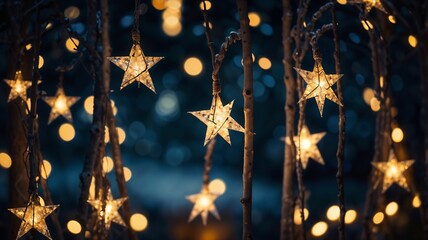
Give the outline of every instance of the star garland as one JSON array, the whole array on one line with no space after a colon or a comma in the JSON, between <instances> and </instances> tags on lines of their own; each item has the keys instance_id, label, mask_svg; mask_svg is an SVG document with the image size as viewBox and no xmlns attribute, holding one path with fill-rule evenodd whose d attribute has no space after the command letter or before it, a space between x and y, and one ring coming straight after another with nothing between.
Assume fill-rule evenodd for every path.
<instances>
[{"instance_id":1,"label":"star garland","mask_svg":"<svg viewBox=\"0 0 428 240\"><path fill-rule=\"evenodd\" d=\"M14 80L6 79L3 80L11 87L11 90L8 97L8 102L10 102L15 99L19 97L26 102L27 98L27 89L31 87L32 83L31 81L27 80L23 80L22 74L20 70L17 71L16 71Z\"/></svg>"},{"instance_id":2,"label":"star garland","mask_svg":"<svg viewBox=\"0 0 428 240\"><path fill-rule=\"evenodd\" d=\"M59 116L61 115L65 118L70 122L72 122L72 116L70 111L70 107L76 103L80 98L81 97L72 96L70 97L66 96L63 87L58 87L57 91L55 96L46 96L42 98L52 109L51 110L49 118L48 123L49 124L53 121Z\"/></svg>"}]
</instances>

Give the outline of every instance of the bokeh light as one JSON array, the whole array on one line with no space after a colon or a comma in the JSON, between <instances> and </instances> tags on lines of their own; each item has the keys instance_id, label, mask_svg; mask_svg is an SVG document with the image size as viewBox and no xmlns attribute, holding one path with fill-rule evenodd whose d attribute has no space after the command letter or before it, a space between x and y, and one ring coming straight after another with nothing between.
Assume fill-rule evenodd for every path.
<instances>
[{"instance_id":1,"label":"bokeh light","mask_svg":"<svg viewBox=\"0 0 428 240\"><path fill-rule=\"evenodd\" d=\"M327 232L328 228L328 224L326 222L322 221L319 222L315 224L314 225L311 230L313 236L318 237L322 236L323 235Z\"/></svg>"},{"instance_id":2,"label":"bokeh light","mask_svg":"<svg viewBox=\"0 0 428 240\"><path fill-rule=\"evenodd\" d=\"M72 124L68 123L65 123L61 125L59 129L59 135L62 140L68 142L74 139L75 135L75 130Z\"/></svg>"},{"instance_id":3,"label":"bokeh light","mask_svg":"<svg viewBox=\"0 0 428 240\"><path fill-rule=\"evenodd\" d=\"M69 52L74 53L78 52L77 51L77 47L79 46L79 40L75 38L68 38L65 43L66 48Z\"/></svg>"},{"instance_id":4,"label":"bokeh light","mask_svg":"<svg viewBox=\"0 0 428 240\"><path fill-rule=\"evenodd\" d=\"M43 179L47 179L50 175L52 170L52 167L50 162L46 160L43 160L42 164L40 166L40 174Z\"/></svg>"},{"instance_id":5,"label":"bokeh light","mask_svg":"<svg viewBox=\"0 0 428 240\"><path fill-rule=\"evenodd\" d=\"M398 204L395 202L391 202L386 206L385 211L386 215L391 216L395 215L397 212L399 208Z\"/></svg>"},{"instance_id":6,"label":"bokeh light","mask_svg":"<svg viewBox=\"0 0 428 240\"><path fill-rule=\"evenodd\" d=\"M119 127L115 128L117 129L119 144L122 144L126 139L126 132L124 131L125 130Z\"/></svg>"},{"instance_id":7,"label":"bokeh light","mask_svg":"<svg viewBox=\"0 0 428 240\"><path fill-rule=\"evenodd\" d=\"M148 224L148 220L147 219L144 215L139 213L134 213L130 218L130 225L133 230L139 232L143 231L147 228Z\"/></svg>"},{"instance_id":8,"label":"bokeh light","mask_svg":"<svg viewBox=\"0 0 428 240\"><path fill-rule=\"evenodd\" d=\"M208 186L210 192L217 195L221 195L225 193L226 189L226 185L222 179L215 179L211 181Z\"/></svg>"},{"instance_id":9,"label":"bokeh light","mask_svg":"<svg viewBox=\"0 0 428 240\"><path fill-rule=\"evenodd\" d=\"M84 102L84 108L87 113L92 115L93 114L94 98L93 96L90 96L86 98Z\"/></svg>"},{"instance_id":10,"label":"bokeh light","mask_svg":"<svg viewBox=\"0 0 428 240\"><path fill-rule=\"evenodd\" d=\"M339 219L340 215L340 210L339 206L335 205L334 205L330 207L329 207L326 213L326 215L328 219L328 220L333 221L337 221Z\"/></svg>"},{"instance_id":11,"label":"bokeh light","mask_svg":"<svg viewBox=\"0 0 428 240\"><path fill-rule=\"evenodd\" d=\"M389 15L388 18L389 21L394 24L396 23L395 17L393 15Z\"/></svg>"},{"instance_id":12,"label":"bokeh light","mask_svg":"<svg viewBox=\"0 0 428 240\"><path fill-rule=\"evenodd\" d=\"M1 167L6 169L10 168L12 164L12 160L10 156L6 153L2 152L1 154L0 152L0 165Z\"/></svg>"},{"instance_id":13,"label":"bokeh light","mask_svg":"<svg viewBox=\"0 0 428 240\"><path fill-rule=\"evenodd\" d=\"M260 67L261 68L265 70L267 70L271 68L272 67L272 63L271 62L268 58L264 57L261 57L258 61L258 63Z\"/></svg>"},{"instance_id":14,"label":"bokeh light","mask_svg":"<svg viewBox=\"0 0 428 240\"><path fill-rule=\"evenodd\" d=\"M80 13L80 12L79 8L78 8L74 6L71 6L67 8L64 11L64 16L69 19L75 19L79 17Z\"/></svg>"},{"instance_id":15,"label":"bokeh light","mask_svg":"<svg viewBox=\"0 0 428 240\"><path fill-rule=\"evenodd\" d=\"M346 211L345 216L345 224L350 224L354 222L356 220L357 216L357 212L354 210L352 209L348 209L350 210Z\"/></svg>"},{"instance_id":16,"label":"bokeh light","mask_svg":"<svg viewBox=\"0 0 428 240\"><path fill-rule=\"evenodd\" d=\"M155 9L160 10L164 10L166 8L166 4L167 0L152 0L152 5Z\"/></svg>"},{"instance_id":17,"label":"bokeh light","mask_svg":"<svg viewBox=\"0 0 428 240\"><path fill-rule=\"evenodd\" d=\"M201 5L199 5L201 10L204 10L204 2L205 2L205 6L206 10L210 10L212 6L210 1L209 1L204 1L199 4Z\"/></svg>"},{"instance_id":18,"label":"bokeh light","mask_svg":"<svg viewBox=\"0 0 428 240\"><path fill-rule=\"evenodd\" d=\"M202 62L199 58L195 57L190 57L186 59L184 63L184 69L187 74L191 76L195 76L199 75L202 71L203 70L203 66Z\"/></svg>"},{"instance_id":19,"label":"bokeh light","mask_svg":"<svg viewBox=\"0 0 428 240\"><path fill-rule=\"evenodd\" d=\"M294 217L293 215L294 221L294 222L297 226L298 225L302 224L300 210L300 208L296 207L294 211ZM304 208L304 212L303 210L304 216L304 220L307 220L309 216L309 212L307 208Z\"/></svg>"},{"instance_id":20,"label":"bokeh light","mask_svg":"<svg viewBox=\"0 0 428 240\"><path fill-rule=\"evenodd\" d=\"M419 208L421 205L421 200L419 196L420 195L415 195L412 201L412 206L415 208Z\"/></svg>"},{"instance_id":21,"label":"bokeh light","mask_svg":"<svg viewBox=\"0 0 428 240\"><path fill-rule=\"evenodd\" d=\"M132 177L132 171L127 167L123 167L123 171L125 180L127 183Z\"/></svg>"},{"instance_id":22,"label":"bokeh light","mask_svg":"<svg viewBox=\"0 0 428 240\"><path fill-rule=\"evenodd\" d=\"M377 225L383 222L384 218L384 214L381 212L377 212L373 217L373 223Z\"/></svg>"},{"instance_id":23,"label":"bokeh light","mask_svg":"<svg viewBox=\"0 0 428 240\"><path fill-rule=\"evenodd\" d=\"M104 172L107 173L111 172L114 167L113 159L111 157L107 156L106 155L103 159L102 163L102 167Z\"/></svg>"},{"instance_id":24,"label":"bokeh light","mask_svg":"<svg viewBox=\"0 0 428 240\"><path fill-rule=\"evenodd\" d=\"M78 221L74 220L69 220L71 221L68 221L67 225L67 229L70 233L74 234L78 234L80 233L82 229L81 225Z\"/></svg>"},{"instance_id":25,"label":"bokeh light","mask_svg":"<svg viewBox=\"0 0 428 240\"><path fill-rule=\"evenodd\" d=\"M346 5L347 4L347 0L337 0L338 3L342 5Z\"/></svg>"},{"instance_id":26,"label":"bokeh light","mask_svg":"<svg viewBox=\"0 0 428 240\"><path fill-rule=\"evenodd\" d=\"M402 141L404 137L404 134L401 128L395 127L397 128L394 128L391 134L391 137L394 142L398 143Z\"/></svg>"},{"instance_id":27,"label":"bokeh light","mask_svg":"<svg viewBox=\"0 0 428 240\"><path fill-rule=\"evenodd\" d=\"M412 35L409 35L408 38L408 42L410 46L414 48L416 47L418 42L417 41L416 37Z\"/></svg>"},{"instance_id":28,"label":"bokeh light","mask_svg":"<svg viewBox=\"0 0 428 240\"><path fill-rule=\"evenodd\" d=\"M370 106L373 112L376 112L380 110L380 101L375 97L373 97L370 101Z\"/></svg>"},{"instance_id":29,"label":"bokeh light","mask_svg":"<svg viewBox=\"0 0 428 240\"><path fill-rule=\"evenodd\" d=\"M38 68L41 69L43 67L44 63L44 59L40 54L39 57Z\"/></svg>"},{"instance_id":30,"label":"bokeh light","mask_svg":"<svg viewBox=\"0 0 428 240\"><path fill-rule=\"evenodd\" d=\"M261 21L260 15L258 13L254 12L249 12L248 15L249 21L249 25L252 27L256 27L260 25Z\"/></svg>"}]
</instances>

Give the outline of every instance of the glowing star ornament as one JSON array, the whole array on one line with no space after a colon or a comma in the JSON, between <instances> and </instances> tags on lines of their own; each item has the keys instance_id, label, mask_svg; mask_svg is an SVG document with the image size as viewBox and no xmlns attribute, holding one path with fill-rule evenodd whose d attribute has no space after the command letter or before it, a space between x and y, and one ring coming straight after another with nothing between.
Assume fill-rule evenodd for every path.
<instances>
[{"instance_id":1,"label":"glowing star ornament","mask_svg":"<svg viewBox=\"0 0 428 240\"><path fill-rule=\"evenodd\" d=\"M37 201L32 196L30 201L27 205L27 207L14 208L8 209L12 213L22 220L20 227L17 234L17 240L23 236L27 233L32 229L36 230L45 236L49 239L53 239L52 238L49 231L45 221L45 218L53 212L60 205L53 205L43 206Z\"/></svg>"},{"instance_id":2,"label":"glowing star ornament","mask_svg":"<svg viewBox=\"0 0 428 240\"><path fill-rule=\"evenodd\" d=\"M11 88L11 90L8 97L8 102L10 102L15 99L19 97L25 101L26 99L27 101L27 89L32 85L31 81L27 81L23 80L23 78L22 74L20 70L18 70L15 75L15 79L14 80L4 79L4 80Z\"/></svg>"},{"instance_id":3,"label":"glowing star ornament","mask_svg":"<svg viewBox=\"0 0 428 240\"><path fill-rule=\"evenodd\" d=\"M115 57L108 57L109 60L119 67L125 71L125 72L120 89L122 89L135 81L143 84L156 93L153 83L148 70L152 67L158 62L164 58L162 57L151 57L145 56L139 44L133 44L129 56Z\"/></svg>"},{"instance_id":4,"label":"glowing star ornament","mask_svg":"<svg viewBox=\"0 0 428 240\"><path fill-rule=\"evenodd\" d=\"M317 143L324 137L326 133L324 132L312 134L309 131L308 127L305 125L301 128L300 137L298 136L294 136L293 138L295 145L297 149L300 149L300 157L303 169L306 169L308 162L309 158L311 158L317 162L323 165L325 164L321 154L317 146ZM287 137L287 142L290 143L290 141Z\"/></svg>"},{"instance_id":5,"label":"glowing star ornament","mask_svg":"<svg viewBox=\"0 0 428 240\"><path fill-rule=\"evenodd\" d=\"M231 142L228 129L243 132L246 130L229 115L233 106L234 101L224 106L223 105L219 96L214 94L211 109L207 110L188 112L207 125L207 129L204 144L204 146L211 140L219 134L225 141L231 144Z\"/></svg>"},{"instance_id":6,"label":"glowing star ornament","mask_svg":"<svg viewBox=\"0 0 428 240\"><path fill-rule=\"evenodd\" d=\"M331 87L344 75L340 74L326 74L320 62L316 61L312 72L297 68L294 68L307 84L307 86L299 102L306 100L310 98L315 98L321 117L322 117L323 110L325 101L326 98L341 106L343 106L339 100Z\"/></svg>"},{"instance_id":7,"label":"glowing star ornament","mask_svg":"<svg viewBox=\"0 0 428 240\"><path fill-rule=\"evenodd\" d=\"M55 96L51 97L43 97L42 99L52 108L51 111L49 118L48 123L49 124L54 120L60 115L61 115L66 118L69 122L72 122L72 116L70 111L70 107L76 103L80 98L81 97L76 97L74 96L70 97L66 96L63 88L59 87L57 91Z\"/></svg>"},{"instance_id":8,"label":"glowing star ornament","mask_svg":"<svg viewBox=\"0 0 428 240\"><path fill-rule=\"evenodd\" d=\"M367 12L370 12L373 7L376 8L385 13L387 13L386 9L383 6L380 0L350 0L349 3L354 4L364 4L366 13Z\"/></svg>"},{"instance_id":9,"label":"glowing star ornament","mask_svg":"<svg viewBox=\"0 0 428 240\"><path fill-rule=\"evenodd\" d=\"M88 203L92 205L92 207L96 210L98 218L102 220L103 218L105 229L108 231L110 228L112 222L123 226L126 227L126 225L119 213L118 210L123 204L127 199L127 197L123 198L113 199L112 193L110 188L107 193L106 200L104 201L101 199L88 200Z\"/></svg>"},{"instance_id":10,"label":"glowing star ornament","mask_svg":"<svg viewBox=\"0 0 428 240\"><path fill-rule=\"evenodd\" d=\"M403 174L414 162L414 160L397 161L394 151L391 149L389 154L389 158L387 162L372 162L372 165L383 174L382 192L384 192L394 183L398 184L401 187L408 191L411 191L408 185L405 177Z\"/></svg>"},{"instance_id":11,"label":"glowing star ornament","mask_svg":"<svg viewBox=\"0 0 428 240\"><path fill-rule=\"evenodd\" d=\"M208 224L207 223L208 215L209 212L220 221L220 217L215 206L214 202L218 197L220 195L213 194L208 191L209 190L203 189L200 193L187 196L186 195L186 199L195 204L194 205L188 220L190 222L194 219L200 214L204 225Z\"/></svg>"}]
</instances>

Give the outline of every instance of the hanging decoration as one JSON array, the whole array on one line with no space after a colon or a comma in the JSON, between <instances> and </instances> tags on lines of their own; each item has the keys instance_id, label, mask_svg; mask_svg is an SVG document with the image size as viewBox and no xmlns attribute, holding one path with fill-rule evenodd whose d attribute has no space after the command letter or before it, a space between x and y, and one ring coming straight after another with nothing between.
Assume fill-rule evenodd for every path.
<instances>
[{"instance_id":1,"label":"hanging decoration","mask_svg":"<svg viewBox=\"0 0 428 240\"><path fill-rule=\"evenodd\" d=\"M102 196L103 194L102 189L100 190L99 199L89 200L86 201L95 209L99 221L104 221L104 226L106 231L109 230L112 222L126 227L126 225L118 211L119 209L127 199L127 197L123 198L113 199L110 187L109 189L108 187L105 201L103 201Z\"/></svg>"},{"instance_id":2,"label":"hanging decoration","mask_svg":"<svg viewBox=\"0 0 428 240\"><path fill-rule=\"evenodd\" d=\"M223 106L219 95L214 95L213 98L211 108L207 110L188 112L198 118L202 122L207 125L207 129L204 144L205 145L219 134L225 141L231 144L231 142L228 129L237 131L241 132L245 132L245 129L230 116L234 101L230 102L228 105Z\"/></svg>"},{"instance_id":3,"label":"hanging decoration","mask_svg":"<svg viewBox=\"0 0 428 240\"><path fill-rule=\"evenodd\" d=\"M354 4L363 4L366 12L370 12L373 7L376 8L385 13L387 13L386 9L383 6L381 2L381 0L349 0L349 3Z\"/></svg>"},{"instance_id":4,"label":"hanging decoration","mask_svg":"<svg viewBox=\"0 0 428 240\"><path fill-rule=\"evenodd\" d=\"M32 83L31 81L22 80L24 79L20 70L18 70L15 75L15 79L14 80L4 79L4 80L11 88L11 90L8 97L8 102L10 102L15 99L19 97L26 102L27 98L27 89L31 87Z\"/></svg>"},{"instance_id":5,"label":"hanging decoration","mask_svg":"<svg viewBox=\"0 0 428 240\"><path fill-rule=\"evenodd\" d=\"M293 138L296 148L300 150L300 158L302 165L303 169L306 169L308 162L309 158L311 158L317 162L323 165L325 164L321 154L316 144L325 136L326 132L323 132L311 134L308 129L307 125L303 125L300 132L300 136L294 136ZM289 138L285 139L289 145L290 143Z\"/></svg>"},{"instance_id":6,"label":"hanging decoration","mask_svg":"<svg viewBox=\"0 0 428 240\"><path fill-rule=\"evenodd\" d=\"M404 175L404 172L415 162L412 160L398 161L393 149L391 149L389 155L388 162L372 162L372 165L379 171L383 174L382 192L385 192L394 182L398 185L408 191L410 191L408 184ZM379 180L375 185L375 189L380 182Z\"/></svg>"},{"instance_id":7,"label":"hanging decoration","mask_svg":"<svg viewBox=\"0 0 428 240\"><path fill-rule=\"evenodd\" d=\"M59 116L61 115L65 118L70 122L72 122L72 116L70 111L70 107L76 103L80 98L81 97L71 96L66 96L63 87L58 87L58 88L55 96L46 96L42 98L52 109L51 110L49 118L48 123L49 124L53 121Z\"/></svg>"},{"instance_id":8,"label":"hanging decoration","mask_svg":"<svg viewBox=\"0 0 428 240\"><path fill-rule=\"evenodd\" d=\"M299 102L306 100L310 98L315 98L321 117L322 117L325 100L326 98L341 106L343 106L332 89L332 85L334 85L344 74L326 74L321 64L321 61L315 61L313 71L309 71L298 68L294 68L307 84L307 86Z\"/></svg>"},{"instance_id":9,"label":"hanging decoration","mask_svg":"<svg viewBox=\"0 0 428 240\"><path fill-rule=\"evenodd\" d=\"M7 209L22 220L20 227L17 234L17 239L22 237L32 229L36 230L45 236L49 239L53 239L52 238L49 231L45 221L45 218L51 214L55 209L59 207L59 205L53 205L43 206L40 202L39 198L36 194L32 194L28 203L26 207L13 208Z\"/></svg>"},{"instance_id":10,"label":"hanging decoration","mask_svg":"<svg viewBox=\"0 0 428 240\"><path fill-rule=\"evenodd\" d=\"M200 214L204 225L208 224L207 223L208 214L209 212L220 221L220 217L215 205L214 202L219 196L214 194L210 193L207 186L203 187L200 193L187 196L186 197L190 202L194 203L194 206L192 210L188 220L189 222L196 218Z\"/></svg>"}]
</instances>

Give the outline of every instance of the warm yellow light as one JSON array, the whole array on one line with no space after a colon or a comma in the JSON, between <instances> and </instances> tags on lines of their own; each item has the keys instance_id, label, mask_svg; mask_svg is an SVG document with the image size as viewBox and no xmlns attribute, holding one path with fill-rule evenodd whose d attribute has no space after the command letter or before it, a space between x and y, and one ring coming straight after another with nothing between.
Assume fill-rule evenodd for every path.
<instances>
[{"instance_id":1,"label":"warm yellow light","mask_svg":"<svg viewBox=\"0 0 428 240\"><path fill-rule=\"evenodd\" d=\"M347 4L347 0L337 0L338 3L342 5L346 5Z\"/></svg>"},{"instance_id":2,"label":"warm yellow light","mask_svg":"<svg viewBox=\"0 0 428 240\"><path fill-rule=\"evenodd\" d=\"M44 63L44 58L40 55L39 54L39 59L38 68L41 69L43 67Z\"/></svg>"},{"instance_id":3,"label":"warm yellow light","mask_svg":"<svg viewBox=\"0 0 428 240\"><path fill-rule=\"evenodd\" d=\"M30 43L25 46L25 47L27 51L31 49L32 48L32 44Z\"/></svg>"},{"instance_id":4,"label":"warm yellow light","mask_svg":"<svg viewBox=\"0 0 428 240\"><path fill-rule=\"evenodd\" d=\"M366 20L361 20L361 23L364 29L368 31L369 30L369 26L367 25Z\"/></svg>"},{"instance_id":5,"label":"warm yellow light","mask_svg":"<svg viewBox=\"0 0 428 240\"><path fill-rule=\"evenodd\" d=\"M172 37L176 36L181 32L182 28L181 22L173 26L169 25L164 21L162 25L162 29L165 34Z\"/></svg>"},{"instance_id":6,"label":"warm yellow light","mask_svg":"<svg viewBox=\"0 0 428 240\"><path fill-rule=\"evenodd\" d=\"M267 58L265 57L261 57L258 62L258 63L260 67L261 68L265 70L266 70L270 69L272 65L271 61Z\"/></svg>"},{"instance_id":7,"label":"warm yellow light","mask_svg":"<svg viewBox=\"0 0 428 240\"><path fill-rule=\"evenodd\" d=\"M62 140L67 142L72 140L75 136L75 131L74 126L68 123L65 123L61 125L59 129L59 135Z\"/></svg>"},{"instance_id":8,"label":"warm yellow light","mask_svg":"<svg viewBox=\"0 0 428 240\"><path fill-rule=\"evenodd\" d=\"M411 35L409 35L408 38L409 45L414 48L417 46L417 40L415 36Z\"/></svg>"},{"instance_id":9,"label":"warm yellow light","mask_svg":"<svg viewBox=\"0 0 428 240\"><path fill-rule=\"evenodd\" d=\"M130 225L133 230L139 232L143 231L147 228L148 224L148 220L147 219L144 215L139 213L134 213L130 218Z\"/></svg>"},{"instance_id":10,"label":"warm yellow light","mask_svg":"<svg viewBox=\"0 0 428 240\"><path fill-rule=\"evenodd\" d=\"M79 45L79 40L74 38L68 38L66 41L65 45L67 50L70 52L74 53L77 52L77 48Z\"/></svg>"},{"instance_id":11,"label":"warm yellow light","mask_svg":"<svg viewBox=\"0 0 428 240\"><path fill-rule=\"evenodd\" d=\"M94 98L93 96L90 96L86 98L84 102L84 107L85 111L89 114L93 114Z\"/></svg>"},{"instance_id":12,"label":"warm yellow light","mask_svg":"<svg viewBox=\"0 0 428 240\"><path fill-rule=\"evenodd\" d=\"M401 129L397 127L398 128L394 128L391 134L392 140L397 143L401 142L402 141L404 137L404 133L403 133L402 129Z\"/></svg>"},{"instance_id":13,"label":"warm yellow light","mask_svg":"<svg viewBox=\"0 0 428 240\"><path fill-rule=\"evenodd\" d=\"M123 167L124 177L126 182L128 182L132 177L132 171L127 167Z\"/></svg>"},{"instance_id":14,"label":"warm yellow light","mask_svg":"<svg viewBox=\"0 0 428 240\"><path fill-rule=\"evenodd\" d=\"M370 106L372 110L372 111L376 112L380 110L380 101L375 97L373 97L370 101Z\"/></svg>"},{"instance_id":15,"label":"warm yellow light","mask_svg":"<svg viewBox=\"0 0 428 240\"><path fill-rule=\"evenodd\" d=\"M113 169L114 165L112 158L108 156L105 156L103 159L102 166L103 170L105 173L109 173Z\"/></svg>"},{"instance_id":16,"label":"warm yellow light","mask_svg":"<svg viewBox=\"0 0 428 240\"><path fill-rule=\"evenodd\" d=\"M71 6L67 8L64 11L64 16L67 18L71 19L75 19L79 17L80 13L80 12L79 8L78 8L74 6Z\"/></svg>"},{"instance_id":17,"label":"warm yellow light","mask_svg":"<svg viewBox=\"0 0 428 240\"><path fill-rule=\"evenodd\" d=\"M300 208L296 207L294 211L294 222L296 225L300 225L302 223L301 218L300 212ZM304 208L304 220L308 220L307 219L309 215L309 212L307 208Z\"/></svg>"},{"instance_id":18,"label":"warm yellow light","mask_svg":"<svg viewBox=\"0 0 428 240\"><path fill-rule=\"evenodd\" d=\"M209 192L211 192L213 194L219 195L223 195L226 190L226 186L223 180L219 179L215 179L211 181L208 186Z\"/></svg>"},{"instance_id":19,"label":"warm yellow light","mask_svg":"<svg viewBox=\"0 0 428 240\"><path fill-rule=\"evenodd\" d=\"M393 15L389 15L388 18L389 21L394 24L396 23L395 17Z\"/></svg>"},{"instance_id":20,"label":"warm yellow light","mask_svg":"<svg viewBox=\"0 0 428 240\"><path fill-rule=\"evenodd\" d=\"M374 224L378 224L382 223L382 222L384 219L384 214L381 212L377 212L373 217L373 222Z\"/></svg>"},{"instance_id":21,"label":"warm yellow light","mask_svg":"<svg viewBox=\"0 0 428 240\"><path fill-rule=\"evenodd\" d=\"M152 5L155 9L160 10L164 10L166 7L166 0L152 0Z\"/></svg>"},{"instance_id":22,"label":"warm yellow light","mask_svg":"<svg viewBox=\"0 0 428 240\"><path fill-rule=\"evenodd\" d=\"M45 160L44 159L40 167L40 174L43 179L47 179L51 173L52 169L52 167L49 161Z\"/></svg>"},{"instance_id":23,"label":"warm yellow light","mask_svg":"<svg viewBox=\"0 0 428 240\"><path fill-rule=\"evenodd\" d=\"M328 228L328 226L326 222L322 221L320 221L313 226L311 231L313 236L318 237L323 235L327 232Z\"/></svg>"},{"instance_id":24,"label":"warm yellow light","mask_svg":"<svg viewBox=\"0 0 428 240\"><path fill-rule=\"evenodd\" d=\"M331 221L335 221L339 219L340 215L340 210L339 206L335 205L331 205L333 206L329 207L326 213L327 218Z\"/></svg>"},{"instance_id":25,"label":"warm yellow light","mask_svg":"<svg viewBox=\"0 0 428 240\"><path fill-rule=\"evenodd\" d=\"M356 220L357 216L357 212L355 210L351 209L347 211L346 210L345 217L345 224L350 224L354 222Z\"/></svg>"},{"instance_id":26,"label":"warm yellow light","mask_svg":"<svg viewBox=\"0 0 428 240\"><path fill-rule=\"evenodd\" d=\"M126 137L126 133L125 132L122 128L118 127L115 129L117 129L119 144L121 144L125 141Z\"/></svg>"},{"instance_id":27,"label":"warm yellow light","mask_svg":"<svg viewBox=\"0 0 428 240\"><path fill-rule=\"evenodd\" d=\"M396 214L399 208L398 204L395 202L391 202L386 206L385 211L385 212L388 216L392 216Z\"/></svg>"},{"instance_id":28,"label":"warm yellow light","mask_svg":"<svg viewBox=\"0 0 428 240\"><path fill-rule=\"evenodd\" d=\"M0 166L6 169L10 168L12 164L12 161L10 156L6 153L2 153L4 152L0 153Z\"/></svg>"},{"instance_id":29,"label":"warm yellow light","mask_svg":"<svg viewBox=\"0 0 428 240\"><path fill-rule=\"evenodd\" d=\"M184 63L184 69L187 74L191 76L195 76L199 75L202 71L203 69L203 65L200 59L196 57L190 57L186 59Z\"/></svg>"},{"instance_id":30,"label":"warm yellow light","mask_svg":"<svg viewBox=\"0 0 428 240\"><path fill-rule=\"evenodd\" d=\"M310 149L312 144L311 145L311 140L306 138L302 139L301 140L301 148L304 150L308 150Z\"/></svg>"},{"instance_id":31,"label":"warm yellow light","mask_svg":"<svg viewBox=\"0 0 428 240\"><path fill-rule=\"evenodd\" d=\"M363 92L363 98L366 104L370 105L371 99L375 97L374 90L370 88L365 88Z\"/></svg>"},{"instance_id":32,"label":"warm yellow light","mask_svg":"<svg viewBox=\"0 0 428 240\"><path fill-rule=\"evenodd\" d=\"M249 12L248 15L249 21L249 25L252 27L256 27L260 25L261 21L261 19L258 13L253 12Z\"/></svg>"},{"instance_id":33,"label":"warm yellow light","mask_svg":"<svg viewBox=\"0 0 428 240\"><path fill-rule=\"evenodd\" d=\"M95 197L95 177L92 177L90 186L89 191L89 195L88 199L94 199Z\"/></svg>"},{"instance_id":34,"label":"warm yellow light","mask_svg":"<svg viewBox=\"0 0 428 240\"><path fill-rule=\"evenodd\" d=\"M67 105L66 101L68 100L64 97L66 96L61 95L59 96L58 96L55 102L54 107L59 113L61 113L66 109Z\"/></svg>"},{"instance_id":35,"label":"warm yellow light","mask_svg":"<svg viewBox=\"0 0 428 240\"><path fill-rule=\"evenodd\" d=\"M110 141L109 132L109 130L107 126L105 128L104 138L104 142L107 143Z\"/></svg>"},{"instance_id":36,"label":"warm yellow light","mask_svg":"<svg viewBox=\"0 0 428 240\"><path fill-rule=\"evenodd\" d=\"M70 233L75 234L79 234L81 232L82 228L79 222L75 220L70 220L67 224L67 228Z\"/></svg>"},{"instance_id":37,"label":"warm yellow light","mask_svg":"<svg viewBox=\"0 0 428 240\"><path fill-rule=\"evenodd\" d=\"M412 206L415 208L419 208L421 205L421 201L419 196L417 195L413 198L412 202Z\"/></svg>"},{"instance_id":38,"label":"warm yellow light","mask_svg":"<svg viewBox=\"0 0 428 240\"><path fill-rule=\"evenodd\" d=\"M202 2L200 4L200 9L203 10L204 10L204 2L205 2L205 4L206 10L210 10L211 8L211 2L210 1L204 1Z\"/></svg>"}]
</instances>

